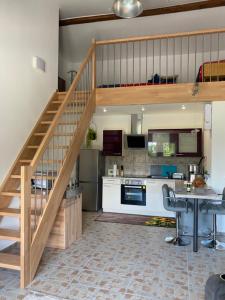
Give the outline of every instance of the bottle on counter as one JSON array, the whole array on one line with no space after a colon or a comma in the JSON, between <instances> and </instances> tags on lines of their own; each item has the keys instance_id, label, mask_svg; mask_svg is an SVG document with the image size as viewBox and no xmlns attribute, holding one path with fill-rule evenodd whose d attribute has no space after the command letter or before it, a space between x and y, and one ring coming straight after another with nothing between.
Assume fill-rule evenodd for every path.
<instances>
[{"instance_id":1,"label":"bottle on counter","mask_svg":"<svg viewBox=\"0 0 225 300\"><path fill-rule=\"evenodd\" d=\"M113 167L113 176L116 177L117 175L117 164L114 164Z\"/></svg>"},{"instance_id":2,"label":"bottle on counter","mask_svg":"<svg viewBox=\"0 0 225 300\"><path fill-rule=\"evenodd\" d=\"M186 188L187 190L187 192L191 192L191 186L192 186L191 182L187 182Z\"/></svg>"},{"instance_id":3,"label":"bottle on counter","mask_svg":"<svg viewBox=\"0 0 225 300\"><path fill-rule=\"evenodd\" d=\"M120 172L120 176L123 177L124 175L124 169L123 165L121 165Z\"/></svg>"}]
</instances>

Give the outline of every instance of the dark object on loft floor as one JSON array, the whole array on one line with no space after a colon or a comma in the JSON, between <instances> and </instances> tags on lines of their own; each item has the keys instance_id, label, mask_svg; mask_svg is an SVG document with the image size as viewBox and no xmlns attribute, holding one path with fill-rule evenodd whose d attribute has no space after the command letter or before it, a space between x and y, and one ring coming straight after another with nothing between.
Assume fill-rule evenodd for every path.
<instances>
[{"instance_id":1,"label":"dark object on loft floor","mask_svg":"<svg viewBox=\"0 0 225 300\"><path fill-rule=\"evenodd\" d=\"M209 277L206 283L205 290L205 300L224 300L225 298L225 274L219 275L220 274L216 274Z\"/></svg>"},{"instance_id":2,"label":"dark object on loft floor","mask_svg":"<svg viewBox=\"0 0 225 300\"><path fill-rule=\"evenodd\" d=\"M156 75L155 73L149 81L148 79L148 83L157 84L172 84L177 82L178 75L161 76L160 75L156 73Z\"/></svg>"},{"instance_id":3,"label":"dark object on loft floor","mask_svg":"<svg viewBox=\"0 0 225 300\"><path fill-rule=\"evenodd\" d=\"M151 79L150 78L147 82L133 83L119 83L111 84L113 83L107 84L103 84L98 86L98 88L112 88L123 87L142 86L150 85L167 84L176 84L177 82L178 75L161 76L157 74L154 74Z\"/></svg>"}]
</instances>

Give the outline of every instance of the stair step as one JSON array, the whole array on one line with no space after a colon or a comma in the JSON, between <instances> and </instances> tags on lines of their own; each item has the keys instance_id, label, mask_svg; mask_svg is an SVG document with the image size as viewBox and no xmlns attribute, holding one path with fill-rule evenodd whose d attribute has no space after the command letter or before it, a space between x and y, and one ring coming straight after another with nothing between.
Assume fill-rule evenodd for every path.
<instances>
[{"instance_id":1,"label":"stair step","mask_svg":"<svg viewBox=\"0 0 225 300\"><path fill-rule=\"evenodd\" d=\"M58 146L50 147L49 148L50 150L55 149L67 149L70 147L68 146L56 145Z\"/></svg>"},{"instance_id":2,"label":"stair step","mask_svg":"<svg viewBox=\"0 0 225 300\"><path fill-rule=\"evenodd\" d=\"M22 159L18 161L21 163L29 163L33 161L29 159L28 159Z\"/></svg>"},{"instance_id":3,"label":"stair step","mask_svg":"<svg viewBox=\"0 0 225 300\"><path fill-rule=\"evenodd\" d=\"M3 208L5 209L0 209L0 216L16 217L20 217L20 209L10 208Z\"/></svg>"},{"instance_id":4,"label":"stair step","mask_svg":"<svg viewBox=\"0 0 225 300\"><path fill-rule=\"evenodd\" d=\"M51 163L52 164L57 163L61 164L62 162L62 160L44 160L40 162L40 163L44 162L42 163L47 164Z\"/></svg>"},{"instance_id":5,"label":"stair step","mask_svg":"<svg viewBox=\"0 0 225 300\"><path fill-rule=\"evenodd\" d=\"M31 193L31 198L41 198L42 196L43 200L47 194L47 190L43 189L44 190L38 189L36 189L36 193L35 195L35 190L33 189ZM2 192L0 193L0 197L21 197L21 195L20 191L8 191L6 192ZM61 160L60 163L62 163Z\"/></svg>"},{"instance_id":6,"label":"stair step","mask_svg":"<svg viewBox=\"0 0 225 300\"><path fill-rule=\"evenodd\" d=\"M73 133L65 133L61 132L63 133L58 132L53 135L55 136L72 136L75 134Z\"/></svg>"},{"instance_id":7,"label":"stair step","mask_svg":"<svg viewBox=\"0 0 225 300\"><path fill-rule=\"evenodd\" d=\"M11 175L10 178L13 179L21 179L21 175Z\"/></svg>"},{"instance_id":8,"label":"stair step","mask_svg":"<svg viewBox=\"0 0 225 300\"><path fill-rule=\"evenodd\" d=\"M0 231L0 239L5 240L20 241L20 234L18 230L6 229L1 228Z\"/></svg>"},{"instance_id":9,"label":"stair step","mask_svg":"<svg viewBox=\"0 0 225 300\"><path fill-rule=\"evenodd\" d=\"M51 121L41 121L40 124L45 125L49 125L53 122Z\"/></svg>"},{"instance_id":10,"label":"stair step","mask_svg":"<svg viewBox=\"0 0 225 300\"><path fill-rule=\"evenodd\" d=\"M68 114L78 114L83 112L83 109L78 109L80 110L74 109L75 110L71 109L68 109L64 111L64 115L65 113ZM59 111L57 110L51 110L47 111L47 114L55 114Z\"/></svg>"},{"instance_id":11,"label":"stair step","mask_svg":"<svg viewBox=\"0 0 225 300\"><path fill-rule=\"evenodd\" d=\"M58 125L76 125L79 123L75 121L76 122L59 122Z\"/></svg>"},{"instance_id":12,"label":"stair step","mask_svg":"<svg viewBox=\"0 0 225 300\"><path fill-rule=\"evenodd\" d=\"M4 191L0 193L0 196L15 197L20 197L21 195L20 191Z\"/></svg>"},{"instance_id":13,"label":"stair step","mask_svg":"<svg viewBox=\"0 0 225 300\"><path fill-rule=\"evenodd\" d=\"M78 104L82 104L86 102L83 100L84 101L80 100L73 100L69 102L69 104L71 103ZM60 104L65 100L63 99L59 100L54 100L50 103L55 104Z\"/></svg>"},{"instance_id":14,"label":"stair step","mask_svg":"<svg viewBox=\"0 0 225 300\"><path fill-rule=\"evenodd\" d=\"M74 109L69 109L68 111L68 109L64 111L64 113L69 114L78 114L83 113L83 109L78 110L76 109L72 110Z\"/></svg>"},{"instance_id":15,"label":"stair step","mask_svg":"<svg viewBox=\"0 0 225 300\"><path fill-rule=\"evenodd\" d=\"M45 136L46 134L46 132L37 132L39 133L34 133L34 136Z\"/></svg>"},{"instance_id":16,"label":"stair step","mask_svg":"<svg viewBox=\"0 0 225 300\"><path fill-rule=\"evenodd\" d=\"M21 269L20 264L20 257L21 256L12 254L4 253L0 253L0 267L3 268L11 269L15 270L19 270Z\"/></svg>"},{"instance_id":17,"label":"stair step","mask_svg":"<svg viewBox=\"0 0 225 300\"><path fill-rule=\"evenodd\" d=\"M49 114L55 114L59 111L57 110L50 110L45 113Z\"/></svg>"},{"instance_id":18,"label":"stair step","mask_svg":"<svg viewBox=\"0 0 225 300\"><path fill-rule=\"evenodd\" d=\"M42 177L41 174L37 174L36 176L34 175L30 178L35 179L43 179L41 178L48 179L55 179L57 176L58 175L54 176L54 171L48 170L48 174L51 174L47 176L44 173ZM9 177L12 179L21 179L21 175L19 174L13 174ZM58 149L56 148L61 149L67 149L70 147L68 146L56 146L53 148Z\"/></svg>"},{"instance_id":19,"label":"stair step","mask_svg":"<svg viewBox=\"0 0 225 300\"><path fill-rule=\"evenodd\" d=\"M35 176L36 175L32 176L32 179L40 179L38 180L44 179L53 180L57 177L55 176L50 176L42 175L44 176L39 175ZM10 178L15 179L21 179L21 175L11 175Z\"/></svg>"},{"instance_id":20,"label":"stair step","mask_svg":"<svg viewBox=\"0 0 225 300\"><path fill-rule=\"evenodd\" d=\"M3 208L5 209L0 209L0 216L15 217L20 218L21 209L20 211L20 209L10 208ZM34 209L32 209L31 212L32 215L39 215L41 214L40 210Z\"/></svg>"},{"instance_id":21,"label":"stair step","mask_svg":"<svg viewBox=\"0 0 225 300\"><path fill-rule=\"evenodd\" d=\"M33 145L31 146L31 145L26 147L29 149L38 149L40 147L37 145Z\"/></svg>"},{"instance_id":22,"label":"stair step","mask_svg":"<svg viewBox=\"0 0 225 300\"><path fill-rule=\"evenodd\" d=\"M43 180L41 179L46 180L55 180L56 177L52 176L48 176L45 175L41 176L35 176L37 177L33 176L32 179L39 180Z\"/></svg>"}]
</instances>

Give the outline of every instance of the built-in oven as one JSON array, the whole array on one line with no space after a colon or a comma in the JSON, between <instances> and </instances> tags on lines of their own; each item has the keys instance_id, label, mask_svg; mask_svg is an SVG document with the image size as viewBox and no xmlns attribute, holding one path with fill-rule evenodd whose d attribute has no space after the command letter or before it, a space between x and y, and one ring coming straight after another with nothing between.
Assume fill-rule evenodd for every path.
<instances>
[{"instance_id":1,"label":"built-in oven","mask_svg":"<svg viewBox=\"0 0 225 300\"><path fill-rule=\"evenodd\" d=\"M121 204L131 205L146 206L146 184L145 180L135 179L125 179L121 180Z\"/></svg>"}]
</instances>

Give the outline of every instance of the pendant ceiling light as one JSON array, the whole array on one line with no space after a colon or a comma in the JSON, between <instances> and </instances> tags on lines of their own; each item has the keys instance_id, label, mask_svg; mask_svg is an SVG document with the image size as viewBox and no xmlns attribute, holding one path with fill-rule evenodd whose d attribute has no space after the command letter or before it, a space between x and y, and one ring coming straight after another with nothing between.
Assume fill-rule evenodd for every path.
<instances>
[{"instance_id":1,"label":"pendant ceiling light","mask_svg":"<svg viewBox=\"0 0 225 300\"><path fill-rule=\"evenodd\" d=\"M141 2L138 0L115 0L115 1L113 5L113 10L116 16L123 18L133 18L138 16L139 15L143 12L143 8Z\"/></svg>"}]
</instances>

